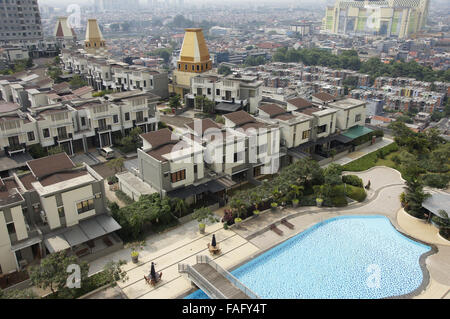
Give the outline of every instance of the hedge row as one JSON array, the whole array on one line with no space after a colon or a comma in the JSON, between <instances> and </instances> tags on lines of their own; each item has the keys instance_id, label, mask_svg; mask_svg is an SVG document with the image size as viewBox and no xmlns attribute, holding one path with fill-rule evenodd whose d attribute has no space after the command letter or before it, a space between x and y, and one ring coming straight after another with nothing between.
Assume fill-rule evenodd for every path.
<instances>
[{"instance_id":1,"label":"hedge row","mask_svg":"<svg viewBox=\"0 0 450 319\"><path fill-rule=\"evenodd\" d=\"M343 178L342 179L343 183L351 185L357 187L364 187L362 179L355 175L345 175L341 177Z\"/></svg>"},{"instance_id":2,"label":"hedge row","mask_svg":"<svg viewBox=\"0 0 450 319\"><path fill-rule=\"evenodd\" d=\"M357 187L350 185L346 185L346 196L350 198L359 202L363 202L366 198L367 196L367 194L364 188L362 187Z\"/></svg>"}]
</instances>

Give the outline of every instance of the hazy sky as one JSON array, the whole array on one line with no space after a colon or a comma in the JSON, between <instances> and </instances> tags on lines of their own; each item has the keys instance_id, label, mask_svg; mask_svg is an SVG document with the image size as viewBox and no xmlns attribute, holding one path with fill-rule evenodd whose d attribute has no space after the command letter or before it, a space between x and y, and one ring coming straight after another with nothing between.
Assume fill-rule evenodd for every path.
<instances>
[{"instance_id":1,"label":"hazy sky","mask_svg":"<svg viewBox=\"0 0 450 319\"><path fill-rule=\"evenodd\" d=\"M65 6L72 3L79 4L92 4L97 0L38 0L39 3L58 7ZM324 3L329 2L333 4L334 0L277 0L269 1L271 0L266 0L262 2L285 3L294 3L298 4L303 3ZM209 2L211 3L223 1L224 0L185 0L185 3L205 3ZM261 0L247 0L244 2L252 2L254 3L261 2ZM242 0L228 0L228 2L238 2L242 3ZM140 0L141 2L145 2L145 0Z\"/></svg>"}]
</instances>

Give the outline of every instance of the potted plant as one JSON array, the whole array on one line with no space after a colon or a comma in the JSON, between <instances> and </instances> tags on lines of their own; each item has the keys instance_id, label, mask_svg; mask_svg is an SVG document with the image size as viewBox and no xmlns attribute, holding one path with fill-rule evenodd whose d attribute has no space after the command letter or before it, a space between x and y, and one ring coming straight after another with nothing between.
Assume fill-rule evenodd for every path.
<instances>
[{"instance_id":1,"label":"potted plant","mask_svg":"<svg viewBox=\"0 0 450 319\"><path fill-rule=\"evenodd\" d=\"M274 212L276 212L278 208L278 204L276 202L272 202L271 205L271 210Z\"/></svg>"},{"instance_id":2,"label":"potted plant","mask_svg":"<svg viewBox=\"0 0 450 319\"><path fill-rule=\"evenodd\" d=\"M214 217L214 215L210 208L205 207L201 207L203 208L196 209L192 215L193 219L196 219L199 223L199 230L200 234L204 234L205 232L206 222L208 221L213 222L217 221Z\"/></svg>"},{"instance_id":3,"label":"potted plant","mask_svg":"<svg viewBox=\"0 0 450 319\"><path fill-rule=\"evenodd\" d=\"M316 186L313 186L314 191L316 198L316 205L319 207L321 207L323 203L323 200L324 186L314 185Z\"/></svg>"},{"instance_id":4,"label":"potted plant","mask_svg":"<svg viewBox=\"0 0 450 319\"><path fill-rule=\"evenodd\" d=\"M143 249L145 245L145 241L141 241L143 242L135 242L128 245L129 248L131 248L131 256L133 264L138 262L139 253L138 250L142 250Z\"/></svg>"},{"instance_id":5,"label":"potted plant","mask_svg":"<svg viewBox=\"0 0 450 319\"><path fill-rule=\"evenodd\" d=\"M132 251L131 254L132 262L134 263L138 263L139 252L135 251Z\"/></svg>"},{"instance_id":6,"label":"potted plant","mask_svg":"<svg viewBox=\"0 0 450 319\"><path fill-rule=\"evenodd\" d=\"M316 203L318 207L321 207L323 203L323 199L319 197L317 198L316 199Z\"/></svg>"},{"instance_id":7,"label":"potted plant","mask_svg":"<svg viewBox=\"0 0 450 319\"><path fill-rule=\"evenodd\" d=\"M118 182L118 178L115 176L111 176L110 178L109 176L107 180L110 190L115 190L116 186L116 185Z\"/></svg>"},{"instance_id":8,"label":"potted plant","mask_svg":"<svg viewBox=\"0 0 450 319\"><path fill-rule=\"evenodd\" d=\"M293 199L292 202L293 207L296 208L298 207L299 201L298 199Z\"/></svg>"}]
</instances>

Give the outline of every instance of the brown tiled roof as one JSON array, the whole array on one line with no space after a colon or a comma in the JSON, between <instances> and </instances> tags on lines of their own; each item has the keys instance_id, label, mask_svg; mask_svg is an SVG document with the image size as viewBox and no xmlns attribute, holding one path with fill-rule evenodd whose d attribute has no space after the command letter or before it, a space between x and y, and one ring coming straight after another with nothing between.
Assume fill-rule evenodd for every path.
<instances>
[{"instance_id":1,"label":"brown tiled roof","mask_svg":"<svg viewBox=\"0 0 450 319\"><path fill-rule=\"evenodd\" d=\"M241 125L251 122L255 122L255 120L251 115L244 111L238 111L236 112L235 112L223 115L226 118L233 122L234 124L238 126Z\"/></svg>"},{"instance_id":2,"label":"brown tiled roof","mask_svg":"<svg viewBox=\"0 0 450 319\"><path fill-rule=\"evenodd\" d=\"M141 137L147 141L152 147L152 149L155 149L163 145L179 141L178 137L174 134L169 130L169 129L165 128L157 131L148 132L150 133L141 134Z\"/></svg>"},{"instance_id":3,"label":"brown tiled roof","mask_svg":"<svg viewBox=\"0 0 450 319\"><path fill-rule=\"evenodd\" d=\"M20 177L19 178L23 185L26 189L27 190L32 190L33 188L33 186L31 184L37 181L33 174L29 173L30 174L23 175Z\"/></svg>"},{"instance_id":4,"label":"brown tiled roof","mask_svg":"<svg viewBox=\"0 0 450 319\"><path fill-rule=\"evenodd\" d=\"M47 176L60 172L71 169L75 167L74 163L71 160L66 153L61 153L59 154L53 155L38 159L32 160L27 162L27 164L34 176L40 179Z\"/></svg>"},{"instance_id":5,"label":"brown tiled roof","mask_svg":"<svg viewBox=\"0 0 450 319\"><path fill-rule=\"evenodd\" d=\"M75 178L89 174L88 173L88 172L84 170L80 170L78 171L66 172L58 173L51 175L40 180L41 185L46 186L47 186L61 182Z\"/></svg>"},{"instance_id":6,"label":"brown tiled roof","mask_svg":"<svg viewBox=\"0 0 450 319\"><path fill-rule=\"evenodd\" d=\"M312 116L311 115L314 113L320 111L320 109L316 107L308 107L303 109L297 110L300 112L304 114Z\"/></svg>"},{"instance_id":7,"label":"brown tiled roof","mask_svg":"<svg viewBox=\"0 0 450 319\"><path fill-rule=\"evenodd\" d=\"M2 180L0 177L0 206L8 205L13 203L22 201L23 197L15 190L18 186L15 181L14 179Z\"/></svg>"},{"instance_id":8,"label":"brown tiled roof","mask_svg":"<svg viewBox=\"0 0 450 319\"><path fill-rule=\"evenodd\" d=\"M186 126L196 133L196 135L201 136L203 136L206 130L214 128L215 129L219 129L220 131L221 127L218 124L210 119L206 119L200 120L201 119L197 119L192 122L186 124Z\"/></svg>"},{"instance_id":9,"label":"brown tiled roof","mask_svg":"<svg viewBox=\"0 0 450 319\"><path fill-rule=\"evenodd\" d=\"M183 141L178 141L172 140L172 142L171 143L162 145L155 149L150 150L152 151L147 152L147 154L156 159L163 162L168 160L162 157L162 156L166 154L171 153L174 147L177 146L177 150L179 150L179 147L184 148L189 147L189 144Z\"/></svg>"},{"instance_id":10,"label":"brown tiled roof","mask_svg":"<svg viewBox=\"0 0 450 319\"><path fill-rule=\"evenodd\" d=\"M296 98L286 101L289 103L293 105L298 108L304 108L314 105L309 101L304 99L299 97L300 98Z\"/></svg>"},{"instance_id":11,"label":"brown tiled roof","mask_svg":"<svg viewBox=\"0 0 450 319\"><path fill-rule=\"evenodd\" d=\"M274 118L277 119L284 121L287 121L296 117L289 113L285 113L287 114L283 114L275 116Z\"/></svg>"},{"instance_id":12,"label":"brown tiled roof","mask_svg":"<svg viewBox=\"0 0 450 319\"><path fill-rule=\"evenodd\" d=\"M336 98L332 95L325 92L321 92L316 94L315 94L312 96L318 99L319 99L324 102L334 101Z\"/></svg>"},{"instance_id":13,"label":"brown tiled roof","mask_svg":"<svg viewBox=\"0 0 450 319\"><path fill-rule=\"evenodd\" d=\"M271 116L269 117L274 117L278 115L283 114L287 112L285 109L280 106L276 104L266 104L259 107L259 109L260 109Z\"/></svg>"}]
</instances>

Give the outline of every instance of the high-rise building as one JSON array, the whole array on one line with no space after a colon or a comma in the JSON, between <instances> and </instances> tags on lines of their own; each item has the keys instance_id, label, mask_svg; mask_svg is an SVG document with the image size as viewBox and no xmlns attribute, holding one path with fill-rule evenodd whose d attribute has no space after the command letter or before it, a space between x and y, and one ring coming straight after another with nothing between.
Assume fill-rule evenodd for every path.
<instances>
[{"instance_id":1,"label":"high-rise building","mask_svg":"<svg viewBox=\"0 0 450 319\"><path fill-rule=\"evenodd\" d=\"M2 0L0 3L0 44L9 45L24 45L29 46L34 45L43 40L43 34L39 9L37 0Z\"/></svg>"},{"instance_id":2,"label":"high-rise building","mask_svg":"<svg viewBox=\"0 0 450 319\"><path fill-rule=\"evenodd\" d=\"M356 35L365 35L369 34L390 37L406 38L422 30L426 24L428 15L429 0L336 0L334 7L327 7L326 11L326 15L322 22L322 30L326 33Z\"/></svg>"},{"instance_id":3,"label":"high-rise building","mask_svg":"<svg viewBox=\"0 0 450 319\"><path fill-rule=\"evenodd\" d=\"M169 87L169 91L178 94L183 97L185 94L189 93L191 84L191 78L212 69L212 61L210 57L209 51L205 41L202 29L198 28L189 28L184 30L186 31L179 59L177 63L177 68L173 74L173 82Z\"/></svg>"}]
</instances>

